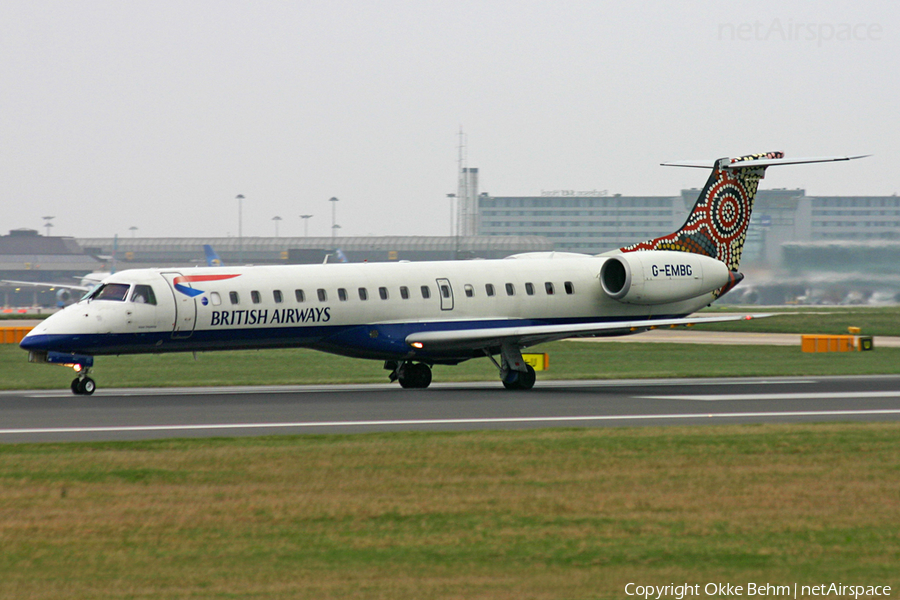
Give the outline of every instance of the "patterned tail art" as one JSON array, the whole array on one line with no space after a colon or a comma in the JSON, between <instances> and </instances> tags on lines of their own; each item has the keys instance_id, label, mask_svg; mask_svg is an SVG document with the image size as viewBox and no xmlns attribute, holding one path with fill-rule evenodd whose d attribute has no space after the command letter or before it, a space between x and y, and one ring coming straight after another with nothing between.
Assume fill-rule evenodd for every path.
<instances>
[{"instance_id":1,"label":"patterned tail art","mask_svg":"<svg viewBox=\"0 0 900 600\"><path fill-rule=\"evenodd\" d=\"M730 159L726 158L717 160L710 176L686 222L680 230L667 236L622 248L622 252L649 250L664 250L688 252L706 255L722 261L733 271L737 271L739 264L759 180L764 177L765 167L753 167L753 160L784 158L783 152L771 152ZM735 163L747 163L747 167L736 167Z\"/></svg>"}]
</instances>

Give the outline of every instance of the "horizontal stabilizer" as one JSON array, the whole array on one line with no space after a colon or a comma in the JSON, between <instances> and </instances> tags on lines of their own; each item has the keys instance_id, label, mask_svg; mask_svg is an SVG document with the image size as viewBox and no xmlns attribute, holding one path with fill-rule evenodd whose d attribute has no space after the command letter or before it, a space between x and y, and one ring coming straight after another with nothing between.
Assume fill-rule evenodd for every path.
<instances>
[{"instance_id":1,"label":"horizontal stabilizer","mask_svg":"<svg viewBox=\"0 0 900 600\"><path fill-rule=\"evenodd\" d=\"M404 340L410 345L425 349L486 348L508 343L524 346L576 337L605 336L625 335L645 331L653 328L747 320L772 316L771 314L754 314L750 315L727 315L712 317L689 317L685 318L628 320L598 323L585 323L561 325L545 325L420 332L411 334Z\"/></svg>"},{"instance_id":2,"label":"horizontal stabilizer","mask_svg":"<svg viewBox=\"0 0 900 600\"><path fill-rule=\"evenodd\" d=\"M845 161L867 157L872 155L857 155L853 156L839 156L819 157L797 158L784 158L758 159L746 161L739 161L723 164L722 167L728 169L733 169L749 167L765 167L779 165L785 165L830 162ZM716 159L702 159L700 160L694 160L674 161L665 163L661 163L661 166L672 166L698 168L713 168L716 163Z\"/></svg>"}]
</instances>

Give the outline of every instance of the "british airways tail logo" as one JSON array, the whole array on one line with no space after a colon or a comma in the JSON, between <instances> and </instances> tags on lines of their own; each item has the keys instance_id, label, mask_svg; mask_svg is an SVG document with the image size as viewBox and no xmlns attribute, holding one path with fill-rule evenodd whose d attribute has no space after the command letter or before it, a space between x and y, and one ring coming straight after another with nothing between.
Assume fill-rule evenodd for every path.
<instances>
[{"instance_id":1,"label":"british airways tail logo","mask_svg":"<svg viewBox=\"0 0 900 600\"><path fill-rule=\"evenodd\" d=\"M234 278L240 276L237 274L229 275L199 275L179 276L174 278L173 283L175 289L184 294L191 297L195 297L204 293L204 290L197 289L183 284L189 284L199 282L219 281Z\"/></svg>"}]
</instances>

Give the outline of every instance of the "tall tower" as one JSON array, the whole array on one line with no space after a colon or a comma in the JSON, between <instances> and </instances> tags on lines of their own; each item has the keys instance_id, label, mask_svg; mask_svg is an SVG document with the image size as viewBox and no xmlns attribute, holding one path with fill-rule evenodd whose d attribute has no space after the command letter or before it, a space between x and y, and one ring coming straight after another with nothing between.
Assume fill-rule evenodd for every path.
<instances>
[{"instance_id":1,"label":"tall tower","mask_svg":"<svg viewBox=\"0 0 900 600\"><path fill-rule=\"evenodd\" d=\"M466 162L466 138L460 126L459 137L458 176L457 207L457 236L473 236L478 234L477 218L478 214L477 209L478 187L478 169L467 167Z\"/></svg>"}]
</instances>

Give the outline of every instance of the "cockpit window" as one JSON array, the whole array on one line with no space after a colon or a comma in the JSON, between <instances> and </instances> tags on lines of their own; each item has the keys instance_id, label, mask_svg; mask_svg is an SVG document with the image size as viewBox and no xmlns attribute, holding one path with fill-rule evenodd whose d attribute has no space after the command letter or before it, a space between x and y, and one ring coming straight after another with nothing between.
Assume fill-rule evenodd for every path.
<instances>
[{"instance_id":1,"label":"cockpit window","mask_svg":"<svg viewBox=\"0 0 900 600\"><path fill-rule=\"evenodd\" d=\"M148 285L135 285L131 297L131 301L137 303L143 303L152 305L156 305L157 303L152 287Z\"/></svg>"},{"instance_id":2,"label":"cockpit window","mask_svg":"<svg viewBox=\"0 0 900 600\"><path fill-rule=\"evenodd\" d=\"M91 295L90 300L98 300L125 301L130 287L128 284L114 283L100 285Z\"/></svg>"}]
</instances>

